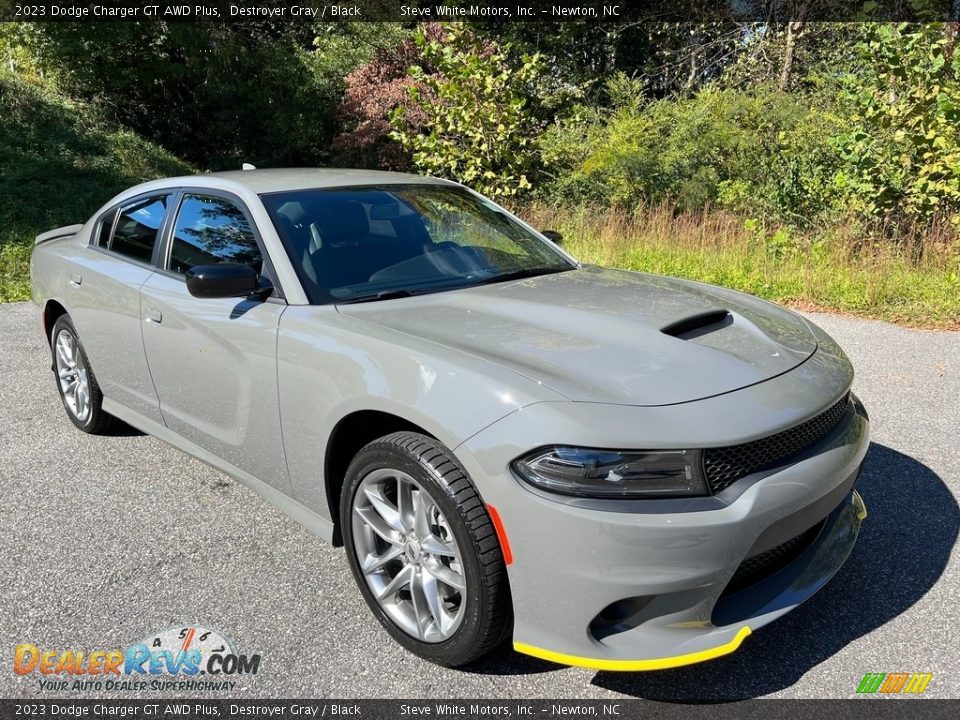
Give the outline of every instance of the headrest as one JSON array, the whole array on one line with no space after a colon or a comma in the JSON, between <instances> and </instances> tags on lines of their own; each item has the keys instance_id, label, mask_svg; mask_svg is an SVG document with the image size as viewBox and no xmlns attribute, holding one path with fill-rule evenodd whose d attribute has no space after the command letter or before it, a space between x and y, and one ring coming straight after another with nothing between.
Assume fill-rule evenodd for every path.
<instances>
[{"instance_id":1,"label":"headrest","mask_svg":"<svg viewBox=\"0 0 960 720\"><path fill-rule=\"evenodd\" d=\"M277 215L282 218L294 224L296 224L302 221L304 217L304 211L300 203L294 202L287 202L277 209Z\"/></svg>"},{"instance_id":2,"label":"headrest","mask_svg":"<svg viewBox=\"0 0 960 720\"><path fill-rule=\"evenodd\" d=\"M339 244L356 243L364 239L369 233L369 225L366 212L363 206L355 201L340 201L326 204L320 217L319 227L325 244Z\"/></svg>"}]
</instances>

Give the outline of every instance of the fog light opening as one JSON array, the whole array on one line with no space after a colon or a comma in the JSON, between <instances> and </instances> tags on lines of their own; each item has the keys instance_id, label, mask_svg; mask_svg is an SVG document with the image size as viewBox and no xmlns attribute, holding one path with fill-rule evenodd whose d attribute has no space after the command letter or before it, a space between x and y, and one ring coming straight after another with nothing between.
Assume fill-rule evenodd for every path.
<instances>
[{"instance_id":1,"label":"fog light opening","mask_svg":"<svg viewBox=\"0 0 960 720\"><path fill-rule=\"evenodd\" d=\"M640 596L623 599L612 603L602 610L591 622L588 629L595 639L600 640L613 635L631 630L638 626L644 621L643 612L655 596Z\"/></svg>"}]
</instances>

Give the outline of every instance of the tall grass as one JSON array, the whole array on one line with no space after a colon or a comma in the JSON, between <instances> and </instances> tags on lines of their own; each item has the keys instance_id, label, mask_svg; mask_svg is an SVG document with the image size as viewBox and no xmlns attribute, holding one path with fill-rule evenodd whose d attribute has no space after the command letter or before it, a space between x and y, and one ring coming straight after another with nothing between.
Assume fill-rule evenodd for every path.
<instances>
[{"instance_id":1,"label":"tall grass","mask_svg":"<svg viewBox=\"0 0 960 720\"><path fill-rule=\"evenodd\" d=\"M566 249L583 262L688 278L730 287L794 306L840 311L919 326L960 328L960 237L947 221L926 226L878 225L868 228L853 222L839 223L830 228L802 233L768 226L720 210L678 214L668 205L641 207L633 211L618 209L565 209L540 204L524 208L521 214L536 227L561 231Z\"/></svg>"},{"instance_id":2,"label":"tall grass","mask_svg":"<svg viewBox=\"0 0 960 720\"><path fill-rule=\"evenodd\" d=\"M0 303L30 299L29 277L29 264L31 251L33 246L30 240L11 233L0 237Z\"/></svg>"}]
</instances>

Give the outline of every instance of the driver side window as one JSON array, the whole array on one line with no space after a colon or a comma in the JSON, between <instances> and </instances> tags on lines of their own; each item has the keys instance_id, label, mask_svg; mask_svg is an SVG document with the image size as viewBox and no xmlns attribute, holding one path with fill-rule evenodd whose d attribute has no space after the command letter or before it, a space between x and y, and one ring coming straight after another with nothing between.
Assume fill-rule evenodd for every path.
<instances>
[{"instance_id":1,"label":"driver side window","mask_svg":"<svg viewBox=\"0 0 960 720\"><path fill-rule=\"evenodd\" d=\"M255 237L243 211L237 204L225 198L195 194L187 194L182 198L175 225L167 269L178 274L184 274L194 266L224 263L236 263L248 265L261 274L263 266L263 258Z\"/></svg>"}]
</instances>

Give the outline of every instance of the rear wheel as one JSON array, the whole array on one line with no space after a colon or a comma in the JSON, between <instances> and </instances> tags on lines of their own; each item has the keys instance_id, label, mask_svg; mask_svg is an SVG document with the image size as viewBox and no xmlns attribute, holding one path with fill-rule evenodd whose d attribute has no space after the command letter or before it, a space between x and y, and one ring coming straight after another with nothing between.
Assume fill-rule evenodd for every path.
<instances>
[{"instance_id":1,"label":"rear wheel","mask_svg":"<svg viewBox=\"0 0 960 720\"><path fill-rule=\"evenodd\" d=\"M68 315L63 315L55 322L51 335L51 348L58 391L68 416L75 426L87 433L95 434L104 432L114 424L115 419L102 410L102 394L85 352L80 342L76 331Z\"/></svg>"},{"instance_id":2,"label":"rear wheel","mask_svg":"<svg viewBox=\"0 0 960 720\"><path fill-rule=\"evenodd\" d=\"M459 667L477 659L503 642L512 630L512 614L505 568L499 544L485 507L463 468L443 445L429 437L414 432L399 432L372 442L360 451L349 467L340 509L345 544L351 569L365 599L376 617L399 643L420 656L443 665Z\"/></svg>"}]
</instances>

